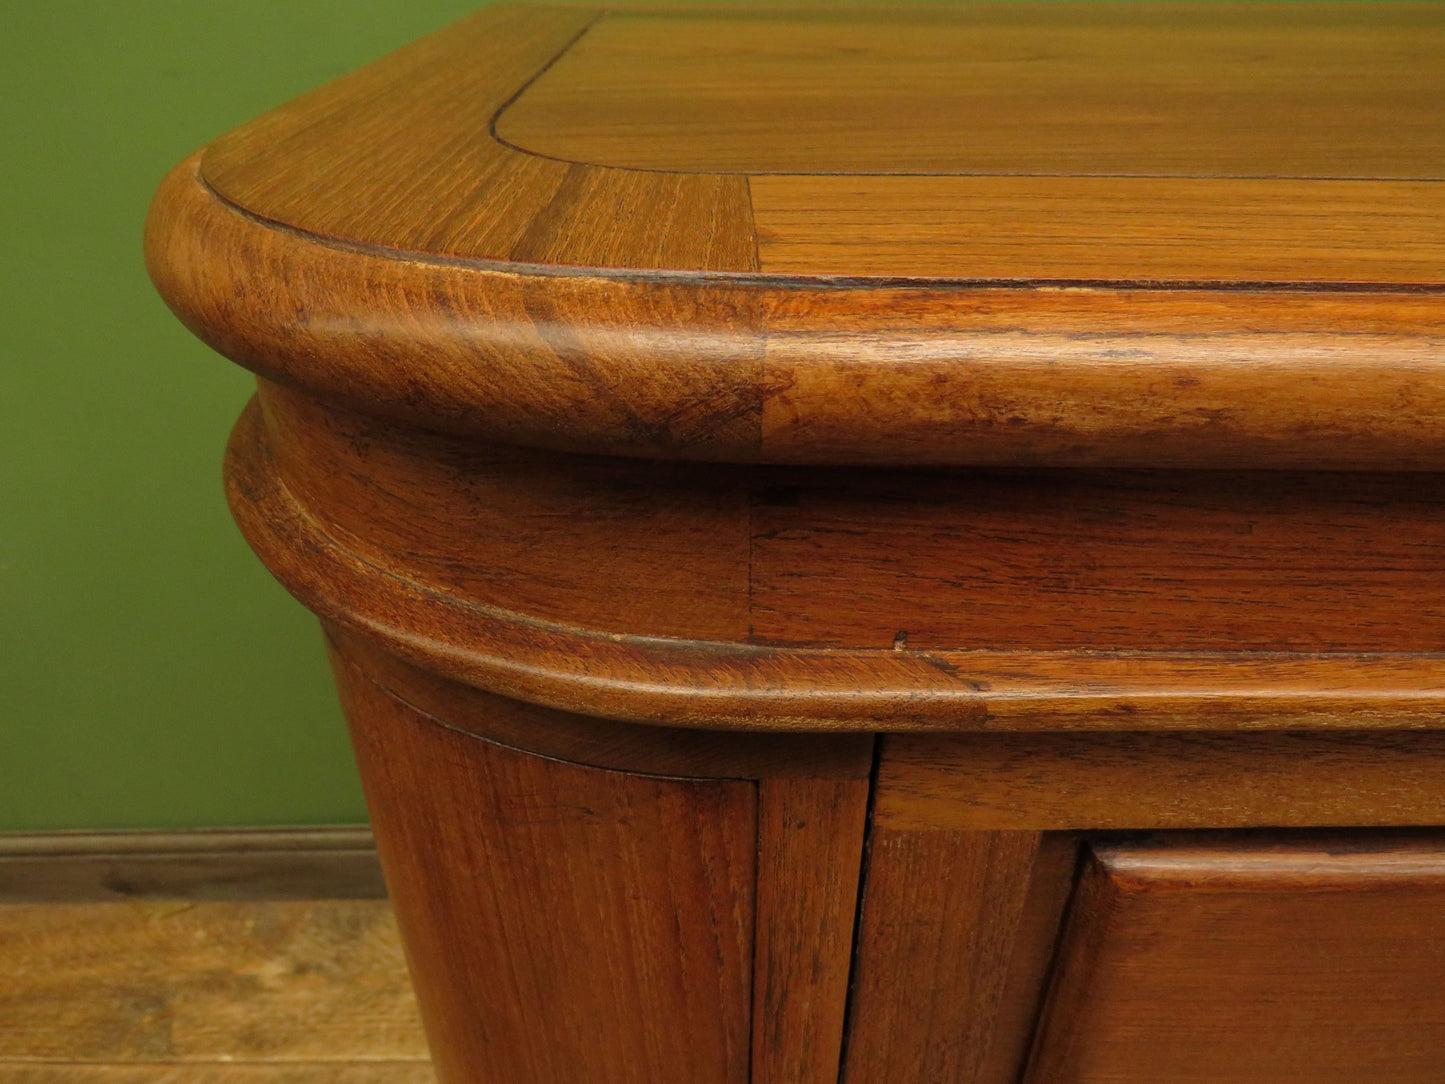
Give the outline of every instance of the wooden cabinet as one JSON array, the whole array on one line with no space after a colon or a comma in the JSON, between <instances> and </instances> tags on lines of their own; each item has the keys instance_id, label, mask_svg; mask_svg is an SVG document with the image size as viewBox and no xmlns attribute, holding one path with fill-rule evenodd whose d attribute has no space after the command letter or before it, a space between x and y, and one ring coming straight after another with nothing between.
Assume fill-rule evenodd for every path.
<instances>
[{"instance_id":1,"label":"wooden cabinet","mask_svg":"<svg viewBox=\"0 0 1445 1084\"><path fill-rule=\"evenodd\" d=\"M227 487L239 527L276 576L323 620L440 1077L448 1084L931 1084L1438 1081L1445 1061L1445 653L1445 7L1422 4L949 4L824 7L497 5L223 136L176 168L156 195L146 246L156 286L192 330L259 378L227 451Z\"/></svg>"},{"instance_id":2,"label":"wooden cabinet","mask_svg":"<svg viewBox=\"0 0 1445 1084\"><path fill-rule=\"evenodd\" d=\"M1445 1046L1445 829L1383 827L1445 817L1445 734L1434 732L888 736L877 746L870 735L724 733L622 724L541 709L445 682L333 626L333 659L439 1069L444 1080L819 1081L867 1082L1210 1081L1433 1081ZM1302 827L1333 822L1379 825L1368 829Z\"/></svg>"}]
</instances>

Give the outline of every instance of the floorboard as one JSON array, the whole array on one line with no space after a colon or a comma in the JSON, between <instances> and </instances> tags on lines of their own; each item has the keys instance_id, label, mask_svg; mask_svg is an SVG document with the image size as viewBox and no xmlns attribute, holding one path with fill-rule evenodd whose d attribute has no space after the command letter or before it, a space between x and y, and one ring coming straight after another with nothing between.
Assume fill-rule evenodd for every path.
<instances>
[{"instance_id":1,"label":"floorboard","mask_svg":"<svg viewBox=\"0 0 1445 1084\"><path fill-rule=\"evenodd\" d=\"M45 1064L0 1062L0 1080L7 1084L436 1084L429 1062L244 1064L182 1064L106 1065L54 1063Z\"/></svg>"},{"instance_id":2,"label":"floorboard","mask_svg":"<svg viewBox=\"0 0 1445 1084\"><path fill-rule=\"evenodd\" d=\"M0 1082L7 1084L128 1084L142 1081L175 1084L307 1084L431 1084L429 1060L392 913L385 900L177 901L133 900L101 903L0 904Z\"/></svg>"}]
</instances>

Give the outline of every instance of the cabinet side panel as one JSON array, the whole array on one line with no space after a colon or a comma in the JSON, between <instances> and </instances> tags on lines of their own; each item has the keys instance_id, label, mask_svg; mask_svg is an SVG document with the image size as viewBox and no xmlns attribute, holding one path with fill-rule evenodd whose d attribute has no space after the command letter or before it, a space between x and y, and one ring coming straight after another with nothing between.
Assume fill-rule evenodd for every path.
<instances>
[{"instance_id":1,"label":"cabinet side panel","mask_svg":"<svg viewBox=\"0 0 1445 1084\"><path fill-rule=\"evenodd\" d=\"M746 781L677 780L578 766L505 748L450 728L384 692L342 657L335 663L386 876L403 935L439 1078L445 1084L635 1084L639 1081L745 1084L748 1075L757 807L756 784Z\"/></svg>"}]
</instances>

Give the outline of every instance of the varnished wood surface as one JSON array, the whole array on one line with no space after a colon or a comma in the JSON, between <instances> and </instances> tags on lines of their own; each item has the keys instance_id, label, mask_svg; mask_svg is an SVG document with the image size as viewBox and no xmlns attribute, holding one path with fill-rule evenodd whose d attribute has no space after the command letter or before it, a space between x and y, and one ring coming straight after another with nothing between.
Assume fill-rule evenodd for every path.
<instances>
[{"instance_id":1,"label":"varnished wood surface","mask_svg":"<svg viewBox=\"0 0 1445 1084\"><path fill-rule=\"evenodd\" d=\"M973 472L949 474L817 470L755 475L750 528L750 628L756 642L805 646L884 647L903 637L908 651L959 649L1209 651L1437 651L1445 642L1445 545L1445 476L1162 472Z\"/></svg>"},{"instance_id":2,"label":"varnished wood surface","mask_svg":"<svg viewBox=\"0 0 1445 1084\"><path fill-rule=\"evenodd\" d=\"M1018 1084L1021 1067L1025 1066L1032 1046L1056 953L1058 938L1075 884L1081 851L1081 837L1068 832L1048 832L1041 834L1029 884L1005 973L995 1016L982 1048L959 1061L964 1066L978 1066L970 1084ZM953 989L946 981L935 992L935 997L951 1000Z\"/></svg>"},{"instance_id":3,"label":"varnished wood surface","mask_svg":"<svg viewBox=\"0 0 1445 1084\"><path fill-rule=\"evenodd\" d=\"M759 238L785 234L760 267L779 274L1006 279L1441 282L1440 197L1426 181L1438 180L1445 23L1429 5L1232 6L1115 4L1016 11L1004 3L883 9L609 10L589 5L491 8L279 109L214 144L202 169L219 194L260 217L314 233L386 248L515 263L740 272L758 268ZM1220 209L1252 202L1247 184L1164 188L1155 199L1109 177L1332 179L1347 183L1271 184L1277 208L1327 203L1332 214L1262 215L1287 243ZM812 219L773 220L767 179L755 225L747 175L789 173L783 190L807 205L818 174L873 174L860 201L820 183ZM918 174L1038 177L1026 200L1015 188L976 189L886 176ZM1176 226L1194 207L1199 229L1223 226L1209 241L1229 254L1213 265ZM1072 230L1038 229L1055 201L1079 212ZM301 153L333 180L324 189L298 180L293 163ZM1000 193L1017 218L980 235L968 223L998 217ZM1020 228L1049 253L1033 265L1010 237ZM1082 264L1068 254L1093 238L1111 239ZM1132 229L1118 230L1108 212L1123 203ZM948 200L957 217L940 220L928 212ZM1372 248L1350 241L1363 228L1378 239ZM920 231L932 248L910 252ZM1392 230L1407 250L1391 253Z\"/></svg>"},{"instance_id":4,"label":"varnished wood surface","mask_svg":"<svg viewBox=\"0 0 1445 1084\"><path fill-rule=\"evenodd\" d=\"M149 264L158 288L189 327L222 353L263 374L319 391L371 413L504 441L615 454L779 462L1164 466L1429 467L1445 462L1444 387L1432 362L1439 349L1439 303L1432 295L1247 291L960 288L769 285L763 282L601 278L386 258L267 227L220 202L196 182L194 160L180 167L159 191L148 230Z\"/></svg>"},{"instance_id":5,"label":"varnished wood surface","mask_svg":"<svg viewBox=\"0 0 1445 1084\"><path fill-rule=\"evenodd\" d=\"M149 229L150 268L162 293L195 331L242 365L382 415L515 443L626 455L776 462L1438 468L1445 460L1445 387L1437 368L1445 259L1437 163L1441 18L1430 4L1272 6L994 5L819 9L793 16L765 7L626 10L498 5L256 121L181 166L158 194ZM770 177L594 166L523 153L491 135L494 112L523 89L497 130L520 117L570 140L592 107L610 108L601 73L629 91L645 137L610 122L586 130L644 151L658 139L730 152L708 125L682 124L698 106L674 82L726 101L744 142L808 149L813 169ZM833 153L943 155L1004 153L1016 156L1007 176L817 176ZM880 86L919 95L897 72L1010 101L1034 120L1040 138L1018 138L1008 110L964 112L959 100L901 112ZM1174 161L1180 176L1041 176L1030 158L1111 153ZM995 116L1007 141L927 139L921 132ZM995 57L987 78L954 78L958 34ZM828 138L800 138L788 100L829 129ZM1164 58L1149 52L1152 40L1196 43ZM1327 159L1356 179L1311 179ZM851 94L877 99L873 111L840 106ZM1090 125L1063 124L1070 108L1090 113ZM721 81L704 78L709 65L737 70ZM832 65L859 78L818 79ZM800 81L825 91L789 99ZM1247 95L1250 79L1270 85L1269 95ZM650 63L675 74L643 79ZM1244 80L1219 81L1221 63Z\"/></svg>"},{"instance_id":6,"label":"varnished wood surface","mask_svg":"<svg viewBox=\"0 0 1445 1084\"><path fill-rule=\"evenodd\" d=\"M1437 733L1300 732L1215 734L1195 733L889 735L883 739L873 823L899 830L961 829L986 830L1411 825L1445 823L1445 737Z\"/></svg>"},{"instance_id":7,"label":"varnished wood surface","mask_svg":"<svg viewBox=\"0 0 1445 1084\"><path fill-rule=\"evenodd\" d=\"M850 1084L919 1084L975 1080L989 1049L1029 896L1041 839L1037 832L902 831L879 825L873 829L858 944L845 1078Z\"/></svg>"},{"instance_id":8,"label":"varnished wood surface","mask_svg":"<svg viewBox=\"0 0 1445 1084\"><path fill-rule=\"evenodd\" d=\"M439 593L539 620L639 636L806 647L892 648L901 636L908 651L957 649L1364 652L1433 651L1445 646L1445 538L1445 475L1224 472L960 472L925 475L895 471L754 469L571 456L483 444L344 413L268 382L261 389L268 448L281 484L334 541L367 562Z\"/></svg>"},{"instance_id":9,"label":"varnished wood surface","mask_svg":"<svg viewBox=\"0 0 1445 1084\"><path fill-rule=\"evenodd\" d=\"M428 1056L391 909L384 900L199 902L160 901L0 904L0 1080L115 1082L158 1079L226 1084L320 1081L325 1066L357 1084L390 1084L425 1079Z\"/></svg>"},{"instance_id":10,"label":"varnished wood surface","mask_svg":"<svg viewBox=\"0 0 1445 1084\"><path fill-rule=\"evenodd\" d=\"M1428 295L1124 289L933 289L918 285L779 294L766 313L765 375L775 392L764 397L762 445L767 461L813 463L960 463L1047 466L1263 467L1416 469L1430 465L1432 368L1440 343L1440 301Z\"/></svg>"},{"instance_id":11,"label":"varnished wood surface","mask_svg":"<svg viewBox=\"0 0 1445 1084\"><path fill-rule=\"evenodd\" d=\"M432 766L422 745L405 743L418 727L428 743L449 742L456 757L496 758L526 767L542 782L555 773L568 795L554 811L560 831L576 829L572 803L585 799L595 818L605 816L602 792L620 805L617 846L591 832L584 859L567 837L560 844L574 858L566 869L534 857L557 890L576 896L578 936L590 929L641 951L637 912L612 913L605 900L587 901L590 881L575 876L584 863L595 863L598 884L611 880L619 853L635 856L631 875L644 879L663 919L669 898L681 913L697 903L696 885L675 871L682 856L649 847L643 817L650 803L633 783L661 793L659 816L686 796L689 775L707 795L732 780L724 793L752 813L722 825L734 850L742 832L755 852L752 882L734 884L733 921L749 922L751 987L740 1005L736 988L720 992L713 1008L725 1014L744 1012L749 1032L749 1079L757 1084L829 1084L837 1080L872 763L872 735L710 735L570 717L437 681L358 639L332 630L336 668L355 727L373 734L378 756L418 759L407 771L422 778ZM497 847L505 853L521 807L545 818L554 803L539 784L502 802L503 818L483 837L493 851L488 859L475 852L474 803L428 802L431 830L451 829L449 848L408 856L407 884L433 882L444 865L447 879L498 876ZM513 1019L526 1031L530 1021L550 1021L543 1029L551 1038L590 995L595 1001L587 1028L606 1026L610 974L588 993L586 972L544 973L536 979L551 993L543 1005L525 984L505 1010L486 1000L477 1021L483 1032ZM544 961L593 952L537 927L519 913L500 925L510 935L548 940ZM655 990L631 1001L632 1027L645 1036L673 1026L676 1006L646 1000ZM478 925L470 908L453 933L480 954L506 955L493 924ZM664 945L638 981L663 977L677 946ZM617 1048L614 1072L625 1073L628 1058L659 1057L654 1037L648 1055ZM374 810L383 833L392 829L386 813L400 800L386 793ZM584 1060L592 1036L561 1041L563 1052ZM685 986L701 982L695 961L683 960ZM519 1073L560 1071L554 1063L513 1067ZM715 902L703 910L715 923L728 921ZM368 786L387 787L399 773L392 769ZM457 980L451 964L426 974ZM598 788L579 799L576 779ZM527 877L522 856L514 853L516 876ZM514 958L513 967L530 972L532 962ZM611 966L626 972L628 961L619 954ZM665 895L658 894L658 876L669 881ZM703 855L709 868L717 865L717 855Z\"/></svg>"},{"instance_id":12,"label":"varnished wood surface","mask_svg":"<svg viewBox=\"0 0 1445 1084\"><path fill-rule=\"evenodd\" d=\"M1227 930L1265 961L1299 913L1342 951L1388 963L1434 932L1439 856L1404 843L1332 880L1271 853L1099 849L1073 905L1063 956L1053 953L1084 834L1114 829L1439 823L1445 684L1440 548L1445 463L1443 9L1413 4L1168 5L495 7L264 116L188 159L160 187L146 233L159 290L193 332L262 378L228 450L228 493L241 529L284 585L323 618L442 1081L744 1084L1016 1084L1047 987L1053 991L1031 1074L1048 1083L1186 1064L1128 1021L1192 1006L1196 933ZM1369 980L1398 1018L1431 1004L1376 973ZM1129 998L1163 975L1141 1016Z\"/></svg>"},{"instance_id":13,"label":"varnished wood surface","mask_svg":"<svg viewBox=\"0 0 1445 1084\"><path fill-rule=\"evenodd\" d=\"M336 669L394 905L401 923L437 1073L443 1084L471 1084L484 1073L513 1084L684 1080L707 1084L744 1084L749 1077L758 808L755 784L743 781L675 780L570 765L510 750L443 726L371 684L352 664L341 660Z\"/></svg>"},{"instance_id":14,"label":"varnished wood surface","mask_svg":"<svg viewBox=\"0 0 1445 1084\"><path fill-rule=\"evenodd\" d=\"M287 899L382 899L386 894L369 826L337 826L307 828L204 830L13 833L0 834L0 903L76 903L128 899L282 900Z\"/></svg>"},{"instance_id":15,"label":"varnished wood surface","mask_svg":"<svg viewBox=\"0 0 1445 1084\"><path fill-rule=\"evenodd\" d=\"M181 1065L151 1064L136 1066L51 1063L45 1064L0 1062L0 1078L10 1084L435 1084L436 1078L429 1064L422 1062L329 1062L282 1065Z\"/></svg>"},{"instance_id":16,"label":"varnished wood surface","mask_svg":"<svg viewBox=\"0 0 1445 1084\"><path fill-rule=\"evenodd\" d=\"M1438 834L1397 837L1359 834L1298 841L1268 837L1195 842L1186 837L1099 847L1084 876L1072 910L1037 1051L1026 1079L1034 1084L1181 1084L1185 1082L1425 1084L1439 1080L1445 1042L1445 850Z\"/></svg>"},{"instance_id":17,"label":"varnished wood surface","mask_svg":"<svg viewBox=\"0 0 1445 1084\"><path fill-rule=\"evenodd\" d=\"M838 274L879 279L918 278L1004 280L1081 284L1091 282L1214 282L1352 284L1388 283L1438 286L1445 277L1445 249L1438 240L1445 218L1440 181L1034 177L825 177L767 176L750 180L760 270L797 276Z\"/></svg>"},{"instance_id":18,"label":"varnished wood surface","mask_svg":"<svg viewBox=\"0 0 1445 1084\"><path fill-rule=\"evenodd\" d=\"M695 174L589 170L517 152L489 136L491 118L513 95L602 15L602 9L585 5L498 5L483 11L265 115L212 145L202 166L206 182L231 202L265 219L321 235L388 248L508 262L729 271L751 271L755 258L745 179ZM295 164L298 153L330 181L324 186L298 182Z\"/></svg>"},{"instance_id":19,"label":"varnished wood surface","mask_svg":"<svg viewBox=\"0 0 1445 1084\"><path fill-rule=\"evenodd\" d=\"M375 684L400 701L457 729L500 745L575 764L674 778L747 779L801 779L807 786L821 779L867 783L872 765L875 735L867 732L818 734L769 731L743 733L627 723L562 712L525 704L444 679L401 660L377 644L330 625L326 634L334 649L357 664Z\"/></svg>"},{"instance_id":20,"label":"varnished wood surface","mask_svg":"<svg viewBox=\"0 0 1445 1084\"><path fill-rule=\"evenodd\" d=\"M622 630L581 628L450 595L405 573L406 557L389 558L390 568L345 547L279 481L258 410L240 420L228 456L228 485L233 510L252 545L298 598L335 625L387 643L391 651L440 675L509 697L578 713L679 727L817 730L1002 729L1006 730L1309 727L1351 729L1438 726L1445 717L1445 661L1435 652L1328 653L910 649L906 635L872 648L842 649L641 636ZM904 634L920 614L916 606L898 614L897 629ZM355 466L364 472L368 441L361 440ZM585 597L567 600L585 614ZM962 605L969 587L954 583ZM1368 633L1364 608L1354 616ZM1088 624L1091 614L1067 614ZM1228 543L1227 518L1220 537Z\"/></svg>"},{"instance_id":21,"label":"varnished wood surface","mask_svg":"<svg viewBox=\"0 0 1445 1084\"><path fill-rule=\"evenodd\" d=\"M268 383L260 396L279 480L337 542L367 561L449 595L572 626L695 639L742 640L748 635L749 532L747 478L725 468L547 454L450 438L328 410L318 402Z\"/></svg>"},{"instance_id":22,"label":"varnished wood surface","mask_svg":"<svg viewBox=\"0 0 1445 1084\"><path fill-rule=\"evenodd\" d=\"M1435 62L1445 48L1445 21L1429 5L1104 3L1021 9L1009 3L852 5L841 10L816 4L621 8L599 18L500 113L495 126L500 139L545 157L625 168L707 173L1096 175L1440 178L1445 146L1445 73Z\"/></svg>"},{"instance_id":23,"label":"varnished wood surface","mask_svg":"<svg viewBox=\"0 0 1445 1084\"><path fill-rule=\"evenodd\" d=\"M869 795L868 779L803 779L783 777L759 780L758 871L750 1084L838 1084L843 1039Z\"/></svg>"},{"instance_id":24,"label":"varnished wood surface","mask_svg":"<svg viewBox=\"0 0 1445 1084\"><path fill-rule=\"evenodd\" d=\"M749 288L570 275L529 275L515 269L412 259L344 246L268 225L219 200L199 180L195 155L163 182L147 226L148 265L157 287L187 326L223 355L282 382L312 388L371 413L510 442L654 457L756 458L759 441L762 391L762 338L756 320L762 298Z\"/></svg>"}]
</instances>

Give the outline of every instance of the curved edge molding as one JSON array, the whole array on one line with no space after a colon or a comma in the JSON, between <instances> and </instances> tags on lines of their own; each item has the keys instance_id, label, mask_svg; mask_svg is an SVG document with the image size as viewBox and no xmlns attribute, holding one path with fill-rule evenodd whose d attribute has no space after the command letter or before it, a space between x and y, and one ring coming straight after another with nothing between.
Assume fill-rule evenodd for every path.
<instances>
[{"instance_id":1,"label":"curved edge molding","mask_svg":"<svg viewBox=\"0 0 1445 1084\"><path fill-rule=\"evenodd\" d=\"M324 628L334 667L348 671L337 680L356 678L439 725L509 749L585 767L660 778L717 779L821 778L867 780L871 772L875 735L863 731L853 735L689 729L631 723L567 713L498 696L412 666L364 638L329 625Z\"/></svg>"},{"instance_id":2,"label":"curved edge molding","mask_svg":"<svg viewBox=\"0 0 1445 1084\"><path fill-rule=\"evenodd\" d=\"M223 355L264 376L318 392L364 412L455 433L556 449L614 454L750 460L757 457L761 422L761 349L747 291L655 281L629 281L577 275L536 275L341 245L251 217L216 196L198 176L198 154L170 173L154 200L146 234L147 263L159 292L188 328Z\"/></svg>"},{"instance_id":3,"label":"curved edge molding","mask_svg":"<svg viewBox=\"0 0 1445 1084\"><path fill-rule=\"evenodd\" d=\"M1256 654L854 650L795 650L719 642L680 640L576 628L453 599L365 561L330 538L280 484L271 468L258 409L253 402L236 425L227 453L227 488L234 515L251 544L288 590L323 619L385 645L388 651L442 676L511 698L585 715L669 726L751 730L876 730L1235 729L1304 726L1355 729L1445 726L1445 654Z\"/></svg>"},{"instance_id":4,"label":"curved edge molding","mask_svg":"<svg viewBox=\"0 0 1445 1084\"><path fill-rule=\"evenodd\" d=\"M159 189L147 227L148 263L158 289L188 327L218 351L267 378L299 386L363 412L446 432L535 447L599 454L755 463L814 464L1229 467L1437 469L1445 464L1445 351L1440 299L1429 295L1291 292L854 284L710 274L609 276L590 270L491 265L344 244L254 218L217 197L199 178L193 155Z\"/></svg>"}]
</instances>

